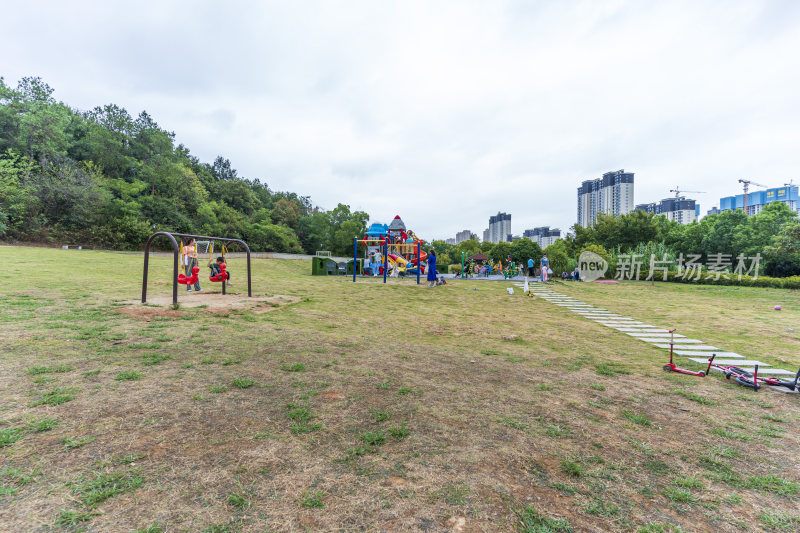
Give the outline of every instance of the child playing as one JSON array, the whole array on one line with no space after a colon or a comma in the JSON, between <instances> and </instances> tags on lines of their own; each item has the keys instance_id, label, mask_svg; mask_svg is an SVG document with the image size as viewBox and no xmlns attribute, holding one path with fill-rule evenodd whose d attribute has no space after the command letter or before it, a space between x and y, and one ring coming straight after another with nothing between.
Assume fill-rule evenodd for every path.
<instances>
[{"instance_id":1,"label":"child playing","mask_svg":"<svg viewBox=\"0 0 800 533\"><path fill-rule=\"evenodd\" d=\"M198 266L196 242L192 237L183 249L183 263L186 277L191 277L193 274L193 267ZM198 278L197 282L194 285L194 290L198 292L202 291ZM192 289L191 285L187 285L187 291L191 291Z\"/></svg>"},{"instance_id":2,"label":"child playing","mask_svg":"<svg viewBox=\"0 0 800 533\"><path fill-rule=\"evenodd\" d=\"M225 265L224 258L220 256L216 259L216 263L212 263L210 259L208 262L208 266L211 271L210 276L212 277L220 274L222 271L221 265ZM227 278L225 281L227 285L231 285L230 280L230 272L231 271L227 270L227 264L226 269Z\"/></svg>"}]
</instances>

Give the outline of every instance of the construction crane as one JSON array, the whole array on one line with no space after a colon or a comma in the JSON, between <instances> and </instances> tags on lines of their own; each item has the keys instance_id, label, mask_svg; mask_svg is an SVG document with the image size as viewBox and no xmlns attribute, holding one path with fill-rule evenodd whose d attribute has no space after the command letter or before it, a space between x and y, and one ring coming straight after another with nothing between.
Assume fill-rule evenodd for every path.
<instances>
[{"instance_id":1,"label":"construction crane","mask_svg":"<svg viewBox=\"0 0 800 533\"><path fill-rule=\"evenodd\" d=\"M679 198L680 194L683 193L705 193L705 191L695 191L681 190L678 185L674 188L676 189L672 189L668 192L674 192L675 194L675 199Z\"/></svg>"},{"instance_id":2,"label":"construction crane","mask_svg":"<svg viewBox=\"0 0 800 533\"><path fill-rule=\"evenodd\" d=\"M755 186L764 188L768 188L768 186L757 183L751 180L739 179L738 182L743 184L743 189L744 193L743 198L743 209L746 216L748 214L747 209L748 193L749 187L751 184Z\"/></svg>"}]
</instances>

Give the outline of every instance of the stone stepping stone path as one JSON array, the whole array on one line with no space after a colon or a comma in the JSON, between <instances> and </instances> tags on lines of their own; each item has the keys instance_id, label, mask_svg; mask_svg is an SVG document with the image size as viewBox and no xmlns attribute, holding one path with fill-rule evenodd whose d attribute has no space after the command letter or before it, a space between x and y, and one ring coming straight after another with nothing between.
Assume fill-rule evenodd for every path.
<instances>
[{"instance_id":1,"label":"stone stepping stone path","mask_svg":"<svg viewBox=\"0 0 800 533\"><path fill-rule=\"evenodd\" d=\"M741 367L754 367L755 365L759 365L759 372L762 366L766 367L771 366L757 360L735 359L725 359L723 358L719 359L715 359L714 363L722 365L735 365ZM708 364L708 358L689 358L689 360L702 364Z\"/></svg>"},{"instance_id":2,"label":"stone stepping stone path","mask_svg":"<svg viewBox=\"0 0 800 533\"><path fill-rule=\"evenodd\" d=\"M695 339L681 338L683 339L674 339L673 342L676 346L680 344L689 344L696 343L698 344L703 342L703 341ZM639 339L645 342L655 343L663 343L667 337L661 338L655 337L651 338L647 337L639 337ZM695 349L695 348L702 349L700 346L690 346L690 348Z\"/></svg>"},{"instance_id":3,"label":"stone stepping stone path","mask_svg":"<svg viewBox=\"0 0 800 533\"><path fill-rule=\"evenodd\" d=\"M713 354L717 354L717 357L733 359L733 358L740 359L745 359L745 357L733 352L717 351L713 352L697 351L689 349L685 350L679 349L683 347L677 347L679 348L674 350L674 354L687 357L692 356L705 356L705 362ZM684 348L694 348L694 346L687 346Z\"/></svg>"},{"instance_id":4,"label":"stone stepping stone path","mask_svg":"<svg viewBox=\"0 0 800 533\"><path fill-rule=\"evenodd\" d=\"M575 298L557 293L541 282L529 282L529 290L542 299L573 312L599 324L621 332L659 348L669 349L670 334L666 329L644 323L580 301ZM752 371L755 365L759 365L759 373L780 376L794 376L795 373L783 369L773 368L761 361L748 359L741 355L733 352L723 351L700 340L687 338L683 335L675 334L673 340L674 345L673 350L674 355L685 357L690 361L701 364L707 364L709 356L716 354L715 363L726 365L734 365ZM514 285L524 289L524 284L520 282Z\"/></svg>"}]
</instances>

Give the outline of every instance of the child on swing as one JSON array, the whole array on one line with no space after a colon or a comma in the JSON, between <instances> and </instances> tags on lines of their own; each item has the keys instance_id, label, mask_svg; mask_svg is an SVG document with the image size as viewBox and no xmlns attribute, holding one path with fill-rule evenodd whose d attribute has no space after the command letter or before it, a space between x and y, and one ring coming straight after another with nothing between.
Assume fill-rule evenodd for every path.
<instances>
[{"instance_id":1,"label":"child on swing","mask_svg":"<svg viewBox=\"0 0 800 533\"><path fill-rule=\"evenodd\" d=\"M220 274L222 271L221 265L225 265L224 257L220 256L221 257L217 257L215 264L209 258L208 265L211 271L209 276L212 277ZM231 271L227 270L227 264L226 269L227 278L225 281L229 286L231 285L230 280L230 272Z\"/></svg>"}]
</instances>

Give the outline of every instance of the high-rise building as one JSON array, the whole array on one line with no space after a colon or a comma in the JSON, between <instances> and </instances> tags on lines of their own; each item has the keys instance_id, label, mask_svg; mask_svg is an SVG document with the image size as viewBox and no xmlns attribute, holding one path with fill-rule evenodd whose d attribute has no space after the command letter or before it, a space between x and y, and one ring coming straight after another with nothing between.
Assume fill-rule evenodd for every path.
<instances>
[{"instance_id":1,"label":"high-rise building","mask_svg":"<svg viewBox=\"0 0 800 533\"><path fill-rule=\"evenodd\" d=\"M483 231L483 237L482 242L490 242L489 239L489 237L490 233L488 228Z\"/></svg>"},{"instance_id":2,"label":"high-rise building","mask_svg":"<svg viewBox=\"0 0 800 533\"><path fill-rule=\"evenodd\" d=\"M800 197L798 194L798 186L792 185L779 188L773 188L749 193L747 203L747 215L754 215L760 212L765 205L777 201L785 202L791 209L800 213ZM744 195L740 194L735 196L725 197L720 199L720 211L742 209L744 206Z\"/></svg>"},{"instance_id":3,"label":"high-rise building","mask_svg":"<svg viewBox=\"0 0 800 533\"><path fill-rule=\"evenodd\" d=\"M584 181L577 191L577 202L578 225L585 227L591 226L596 220L598 213L618 215L629 213L633 210L634 186L634 173L627 173L623 170L604 173L602 178Z\"/></svg>"},{"instance_id":4,"label":"high-rise building","mask_svg":"<svg viewBox=\"0 0 800 533\"><path fill-rule=\"evenodd\" d=\"M445 243L448 244L455 245L456 243L456 239L454 238L449 238L445 240Z\"/></svg>"},{"instance_id":5,"label":"high-rise building","mask_svg":"<svg viewBox=\"0 0 800 533\"><path fill-rule=\"evenodd\" d=\"M489 229L488 240L493 243L504 242L511 242L511 214L498 212L498 214L489 218Z\"/></svg>"},{"instance_id":6,"label":"high-rise building","mask_svg":"<svg viewBox=\"0 0 800 533\"><path fill-rule=\"evenodd\" d=\"M707 215L718 214L721 212L720 209L715 206L709 210L707 211Z\"/></svg>"},{"instance_id":7,"label":"high-rise building","mask_svg":"<svg viewBox=\"0 0 800 533\"><path fill-rule=\"evenodd\" d=\"M528 238L537 243L543 249L552 244L561 237L561 233L560 229L556 228L551 229L550 227L546 226L525 230L522 236Z\"/></svg>"},{"instance_id":8,"label":"high-rise building","mask_svg":"<svg viewBox=\"0 0 800 533\"><path fill-rule=\"evenodd\" d=\"M477 239L477 235L473 233L469 230L464 230L457 233L455 239L456 244L472 239Z\"/></svg>"},{"instance_id":9,"label":"high-rise building","mask_svg":"<svg viewBox=\"0 0 800 533\"><path fill-rule=\"evenodd\" d=\"M694 200L681 197L664 199L658 203L640 204L635 207L635 210L639 210L652 213L665 215L667 219L676 221L682 224L689 224L697 219L699 215L699 204Z\"/></svg>"}]
</instances>

